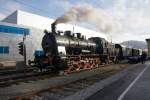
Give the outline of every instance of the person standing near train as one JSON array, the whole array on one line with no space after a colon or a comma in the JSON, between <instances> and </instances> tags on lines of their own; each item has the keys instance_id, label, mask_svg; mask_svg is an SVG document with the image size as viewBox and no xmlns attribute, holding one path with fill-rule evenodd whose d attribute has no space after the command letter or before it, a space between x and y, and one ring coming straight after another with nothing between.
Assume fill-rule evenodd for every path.
<instances>
[{"instance_id":1,"label":"person standing near train","mask_svg":"<svg viewBox=\"0 0 150 100\"><path fill-rule=\"evenodd\" d=\"M147 54L146 53L142 53L141 58L141 63L144 64L146 60Z\"/></svg>"}]
</instances>

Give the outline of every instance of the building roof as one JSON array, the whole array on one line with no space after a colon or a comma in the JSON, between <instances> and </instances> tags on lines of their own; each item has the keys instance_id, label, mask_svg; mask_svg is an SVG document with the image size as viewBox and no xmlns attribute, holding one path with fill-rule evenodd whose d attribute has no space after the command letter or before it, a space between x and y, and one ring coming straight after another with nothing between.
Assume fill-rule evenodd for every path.
<instances>
[{"instance_id":1,"label":"building roof","mask_svg":"<svg viewBox=\"0 0 150 100\"><path fill-rule=\"evenodd\" d=\"M19 10L17 10L11 14L1 21L4 22L12 23L16 24L21 25L34 27L39 29L43 29L47 28L46 29L51 27L51 23L55 20L51 19L38 15L23 11Z\"/></svg>"}]
</instances>

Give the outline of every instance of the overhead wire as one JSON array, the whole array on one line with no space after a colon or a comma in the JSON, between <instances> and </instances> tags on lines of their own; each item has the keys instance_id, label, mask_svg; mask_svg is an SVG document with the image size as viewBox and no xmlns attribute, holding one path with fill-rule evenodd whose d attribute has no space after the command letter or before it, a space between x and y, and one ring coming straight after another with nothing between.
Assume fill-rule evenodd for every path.
<instances>
[{"instance_id":1,"label":"overhead wire","mask_svg":"<svg viewBox=\"0 0 150 100\"><path fill-rule=\"evenodd\" d=\"M39 11L43 13L47 13L45 14L49 13L50 13L50 12L43 9L41 9L32 5L26 3L22 1L14 0L12 0L24 6L29 7L35 10Z\"/></svg>"}]
</instances>

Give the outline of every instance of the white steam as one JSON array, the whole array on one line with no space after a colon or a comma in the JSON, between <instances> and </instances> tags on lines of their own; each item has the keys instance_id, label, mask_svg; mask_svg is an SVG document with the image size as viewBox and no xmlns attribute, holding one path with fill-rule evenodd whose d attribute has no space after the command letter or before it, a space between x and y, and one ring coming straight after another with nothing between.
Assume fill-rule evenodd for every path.
<instances>
[{"instance_id":1,"label":"white steam","mask_svg":"<svg viewBox=\"0 0 150 100\"><path fill-rule=\"evenodd\" d=\"M116 32L120 30L121 26L121 24L111 16L102 10L100 9L95 8L90 5L86 5L88 4L84 5L77 5L73 7L66 13L62 16L57 19L56 20L55 22L56 24L61 23L66 23L72 21L81 22L85 22L95 25L95 26L98 30L106 33L107 32Z\"/></svg>"}]
</instances>

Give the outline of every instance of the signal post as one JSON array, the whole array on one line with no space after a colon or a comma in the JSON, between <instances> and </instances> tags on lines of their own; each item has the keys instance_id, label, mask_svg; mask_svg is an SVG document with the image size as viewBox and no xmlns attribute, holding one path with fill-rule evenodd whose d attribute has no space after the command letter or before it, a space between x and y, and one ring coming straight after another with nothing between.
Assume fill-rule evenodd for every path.
<instances>
[{"instance_id":1,"label":"signal post","mask_svg":"<svg viewBox=\"0 0 150 100\"><path fill-rule=\"evenodd\" d=\"M19 47L18 51L19 49L19 54L23 56L24 60L23 62L21 61L17 63L16 70L21 71L26 71L24 69L26 66L26 48L25 43L26 35L24 33L23 40L23 41L19 43L18 44L18 49Z\"/></svg>"}]
</instances>

